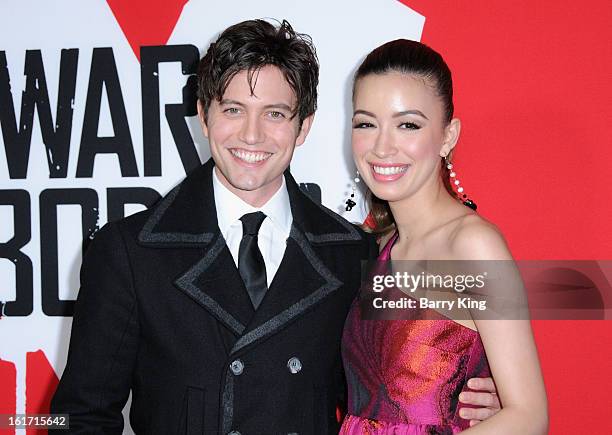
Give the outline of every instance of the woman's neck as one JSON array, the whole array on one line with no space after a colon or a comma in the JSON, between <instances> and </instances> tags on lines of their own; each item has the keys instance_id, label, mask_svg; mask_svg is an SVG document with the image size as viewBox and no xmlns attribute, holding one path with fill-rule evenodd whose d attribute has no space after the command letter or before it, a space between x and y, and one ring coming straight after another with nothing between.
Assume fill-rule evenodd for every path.
<instances>
[{"instance_id":1,"label":"woman's neck","mask_svg":"<svg viewBox=\"0 0 612 435\"><path fill-rule=\"evenodd\" d=\"M431 186L424 186L417 192L409 197L399 201L389 202L389 204L400 238L404 242L409 242L420 238L432 229L440 225L448 219L447 213L449 209L453 207L457 200L451 196L441 182L437 182Z\"/></svg>"}]
</instances>

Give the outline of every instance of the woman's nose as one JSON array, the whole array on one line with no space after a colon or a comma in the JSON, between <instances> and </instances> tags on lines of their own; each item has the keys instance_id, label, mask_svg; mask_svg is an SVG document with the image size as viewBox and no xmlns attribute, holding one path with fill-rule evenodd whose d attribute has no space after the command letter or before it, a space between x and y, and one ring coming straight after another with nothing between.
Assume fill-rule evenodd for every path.
<instances>
[{"instance_id":1,"label":"woman's nose","mask_svg":"<svg viewBox=\"0 0 612 435\"><path fill-rule=\"evenodd\" d=\"M373 151L375 155L381 158L385 158L397 154L397 149L394 140L393 135L381 130L379 134L376 139L375 145Z\"/></svg>"}]
</instances>

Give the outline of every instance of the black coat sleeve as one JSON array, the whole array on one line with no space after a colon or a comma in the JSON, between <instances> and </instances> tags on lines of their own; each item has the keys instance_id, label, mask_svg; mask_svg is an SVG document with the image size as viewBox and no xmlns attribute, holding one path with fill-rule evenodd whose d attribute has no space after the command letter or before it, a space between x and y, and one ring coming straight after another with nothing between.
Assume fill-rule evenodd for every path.
<instances>
[{"instance_id":1,"label":"black coat sleeve","mask_svg":"<svg viewBox=\"0 0 612 435\"><path fill-rule=\"evenodd\" d=\"M136 358L139 332L137 306L129 258L124 240L116 224L108 224L99 231L85 253L81 269L81 285L75 307L67 363L51 405L51 413L69 413L70 429L54 432L60 434L81 434L88 433L121 434L123 427L122 410L128 398Z\"/></svg>"}]
</instances>

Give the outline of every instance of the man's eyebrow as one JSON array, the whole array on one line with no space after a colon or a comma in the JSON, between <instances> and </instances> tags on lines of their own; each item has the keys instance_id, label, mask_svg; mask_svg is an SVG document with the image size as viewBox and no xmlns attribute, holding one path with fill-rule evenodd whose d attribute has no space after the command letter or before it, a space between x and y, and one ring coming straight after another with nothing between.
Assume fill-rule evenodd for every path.
<instances>
[{"instance_id":1,"label":"man's eyebrow","mask_svg":"<svg viewBox=\"0 0 612 435\"><path fill-rule=\"evenodd\" d=\"M285 110L291 113L293 109L288 105L284 103L275 103L264 106L264 109L268 110L271 109L276 109ZM221 99L220 105L237 105L242 107L246 106L242 103L236 100L227 99L223 99L222 101Z\"/></svg>"},{"instance_id":2,"label":"man's eyebrow","mask_svg":"<svg viewBox=\"0 0 612 435\"><path fill-rule=\"evenodd\" d=\"M272 104L264 106L265 109L280 109L285 110L291 112L292 110L292 108L288 105L284 103L274 103L276 104Z\"/></svg>"},{"instance_id":3,"label":"man's eyebrow","mask_svg":"<svg viewBox=\"0 0 612 435\"><path fill-rule=\"evenodd\" d=\"M238 101L234 100L226 99L222 99L219 104L222 105L235 105L244 106L244 104Z\"/></svg>"}]
</instances>

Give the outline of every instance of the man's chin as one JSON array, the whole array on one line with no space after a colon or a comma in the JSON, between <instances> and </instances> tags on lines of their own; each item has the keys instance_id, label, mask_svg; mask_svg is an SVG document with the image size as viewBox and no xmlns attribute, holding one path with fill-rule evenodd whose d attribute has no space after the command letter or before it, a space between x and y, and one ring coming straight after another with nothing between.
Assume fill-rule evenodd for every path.
<instances>
[{"instance_id":1,"label":"man's chin","mask_svg":"<svg viewBox=\"0 0 612 435\"><path fill-rule=\"evenodd\" d=\"M269 183L266 183L262 180L257 178L249 177L235 177L237 178L228 179L229 184L231 185L232 189L236 191L247 192L254 192L260 190L265 190Z\"/></svg>"},{"instance_id":2,"label":"man's chin","mask_svg":"<svg viewBox=\"0 0 612 435\"><path fill-rule=\"evenodd\" d=\"M262 186L258 183L231 183L233 188L237 190L248 192L252 192L257 190L261 188Z\"/></svg>"},{"instance_id":3,"label":"man's chin","mask_svg":"<svg viewBox=\"0 0 612 435\"><path fill-rule=\"evenodd\" d=\"M219 178L226 187L239 190L250 191L257 189L262 184L258 177L253 174L245 173L244 168L237 168L226 165L224 169L218 168L221 176Z\"/></svg>"}]
</instances>

